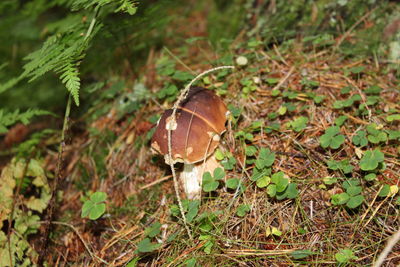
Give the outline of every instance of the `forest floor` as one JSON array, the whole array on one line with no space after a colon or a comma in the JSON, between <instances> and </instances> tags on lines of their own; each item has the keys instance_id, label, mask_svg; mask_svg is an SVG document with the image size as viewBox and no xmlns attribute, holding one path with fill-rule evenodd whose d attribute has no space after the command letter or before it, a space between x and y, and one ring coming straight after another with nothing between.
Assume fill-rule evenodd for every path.
<instances>
[{"instance_id":1,"label":"forest floor","mask_svg":"<svg viewBox=\"0 0 400 267\"><path fill-rule=\"evenodd\" d=\"M202 36L205 28L200 24L192 27L199 29L196 38L188 38L189 32L180 33L186 41L169 49L151 52L147 62L138 76L121 82L118 78L98 90L99 101L86 115L71 121L63 157L63 179L58 186L63 193L59 195L46 260L50 266L206 266L326 266L331 265L366 266L376 261L389 240L400 228L399 198L400 168L400 82L386 64L372 59L346 59L332 46L315 49L304 45L306 41L297 40L289 46L274 46L267 50L255 39L248 40L242 32L234 42L230 54L219 55ZM170 170L162 158L151 153L149 141L157 120L164 110L172 106L179 91L193 76L213 67L235 63L238 57L246 58L248 62L230 70L215 71L196 84L215 91L221 97L231 112L217 155L224 169L223 177L213 177L219 184L218 189L203 192L201 201L183 201L186 217L193 240L189 238L179 214ZM82 206L93 192L106 192L106 212L98 219L81 218ZM57 153L49 150L43 162L47 173L56 173ZM386 258L385 266L397 266L400 262L400 244L396 244ZM34 248L40 232L28 240ZM10 163L6 168L17 168Z\"/></svg>"}]
</instances>

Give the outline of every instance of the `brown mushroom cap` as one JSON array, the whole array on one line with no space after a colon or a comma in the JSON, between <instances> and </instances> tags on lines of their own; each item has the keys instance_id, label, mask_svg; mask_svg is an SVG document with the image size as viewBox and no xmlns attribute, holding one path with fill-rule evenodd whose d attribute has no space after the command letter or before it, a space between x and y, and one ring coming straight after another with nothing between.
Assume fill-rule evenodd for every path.
<instances>
[{"instance_id":1,"label":"brown mushroom cap","mask_svg":"<svg viewBox=\"0 0 400 267\"><path fill-rule=\"evenodd\" d=\"M181 104L176 113L177 128L171 132L171 137L172 157L174 162L182 162L191 164L198 162L213 153L219 142L219 137L225 130L226 115L227 109L222 100L210 90L198 87L192 87L189 92L187 97ZM151 145L154 150L163 155L168 155L168 132L166 128L166 122L172 113L172 109L165 111L158 123L157 127L152 139Z\"/></svg>"}]
</instances>

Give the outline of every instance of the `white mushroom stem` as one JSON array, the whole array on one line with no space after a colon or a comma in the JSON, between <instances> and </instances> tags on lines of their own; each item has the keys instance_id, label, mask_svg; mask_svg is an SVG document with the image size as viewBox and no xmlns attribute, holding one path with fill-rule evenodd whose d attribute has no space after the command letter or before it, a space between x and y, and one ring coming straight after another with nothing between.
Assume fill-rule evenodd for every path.
<instances>
[{"instance_id":1,"label":"white mushroom stem","mask_svg":"<svg viewBox=\"0 0 400 267\"><path fill-rule=\"evenodd\" d=\"M221 166L212 154L204 163L204 161L194 164L184 164L183 172L180 175L180 180L183 186L186 195L188 199L201 199L202 181L202 177L205 172L209 172L212 174L215 169Z\"/></svg>"}]
</instances>

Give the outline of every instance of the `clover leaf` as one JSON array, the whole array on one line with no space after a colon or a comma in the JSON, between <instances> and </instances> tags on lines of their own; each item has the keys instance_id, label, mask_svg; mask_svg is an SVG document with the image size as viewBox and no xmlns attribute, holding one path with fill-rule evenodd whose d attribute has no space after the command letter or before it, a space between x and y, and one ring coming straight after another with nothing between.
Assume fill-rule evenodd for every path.
<instances>
[{"instance_id":1,"label":"clover leaf","mask_svg":"<svg viewBox=\"0 0 400 267\"><path fill-rule=\"evenodd\" d=\"M368 133L368 139L371 143L376 144L387 141L387 134L384 132L379 130L379 127L374 123L367 125L366 129Z\"/></svg>"},{"instance_id":2,"label":"clover leaf","mask_svg":"<svg viewBox=\"0 0 400 267\"><path fill-rule=\"evenodd\" d=\"M243 204L239 206L236 213L238 217L244 217L251 209L250 205L244 204Z\"/></svg>"},{"instance_id":3,"label":"clover leaf","mask_svg":"<svg viewBox=\"0 0 400 267\"><path fill-rule=\"evenodd\" d=\"M336 161L334 160L328 160L327 165L328 163L328 168L332 170L341 170L345 174L351 173L354 167L349 163L349 160Z\"/></svg>"},{"instance_id":4,"label":"clover leaf","mask_svg":"<svg viewBox=\"0 0 400 267\"><path fill-rule=\"evenodd\" d=\"M107 197L106 193L102 192L94 192L90 197L90 199L86 200L83 205L82 208L81 216L82 218L87 217L92 220L96 220L97 219L103 215L106 209L106 206L104 202Z\"/></svg>"},{"instance_id":5,"label":"clover leaf","mask_svg":"<svg viewBox=\"0 0 400 267\"><path fill-rule=\"evenodd\" d=\"M307 117L301 116L290 122L289 123L290 127L296 132L300 132L305 129L309 120Z\"/></svg>"},{"instance_id":6,"label":"clover leaf","mask_svg":"<svg viewBox=\"0 0 400 267\"><path fill-rule=\"evenodd\" d=\"M350 249L342 249L337 253L335 254L335 258L338 263L346 263L354 259L354 260L359 258L353 254L355 253Z\"/></svg>"},{"instance_id":7,"label":"clover leaf","mask_svg":"<svg viewBox=\"0 0 400 267\"><path fill-rule=\"evenodd\" d=\"M372 150L367 151L361 159L359 165L360 163L360 166L361 170L368 171L376 169L380 163L384 161L384 154L380 151L377 149L376 149L371 151Z\"/></svg>"},{"instance_id":8,"label":"clover leaf","mask_svg":"<svg viewBox=\"0 0 400 267\"><path fill-rule=\"evenodd\" d=\"M151 252L158 249L161 245L162 244L152 243L149 238L146 238L144 239L138 243L136 252L142 253Z\"/></svg>"},{"instance_id":9,"label":"clover leaf","mask_svg":"<svg viewBox=\"0 0 400 267\"><path fill-rule=\"evenodd\" d=\"M226 183L227 188L232 189L236 189L238 187L239 183L239 179L235 178L231 178L227 180Z\"/></svg>"},{"instance_id":10,"label":"clover leaf","mask_svg":"<svg viewBox=\"0 0 400 267\"><path fill-rule=\"evenodd\" d=\"M213 171L213 176L208 172L204 173L203 176L202 185L203 183L203 191L206 192L210 192L214 191L218 188L219 184L218 180L220 180L224 178L225 177L225 173L223 169L219 167Z\"/></svg>"},{"instance_id":11,"label":"clover leaf","mask_svg":"<svg viewBox=\"0 0 400 267\"><path fill-rule=\"evenodd\" d=\"M341 144L345 141L345 136L340 134L340 128L337 126L332 126L328 128L327 128L325 132L326 133L322 135L319 140L322 147L325 148L329 147L333 149L335 149L339 148Z\"/></svg>"},{"instance_id":12,"label":"clover leaf","mask_svg":"<svg viewBox=\"0 0 400 267\"><path fill-rule=\"evenodd\" d=\"M366 146L368 144L367 133L365 131L361 130L356 132L356 135L353 136L352 141L354 145L361 147Z\"/></svg>"},{"instance_id":13,"label":"clover leaf","mask_svg":"<svg viewBox=\"0 0 400 267\"><path fill-rule=\"evenodd\" d=\"M203 174L203 178L202 183L203 191L206 192L210 192L214 191L218 188L219 184L219 182L214 179L210 173L211 172L207 172Z\"/></svg>"},{"instance_id":14,"label":"clover leaf","mask_svg":"<svg viewBox=\"0 0 400 267\"><path fill-rule=\"evenodd\" d=\"M263 169L263 168L272 166L272 165L275 160L275 153L270 151L268 148L261 148L257 159L255 164L258 169Z\"/></svg>"}]
</instances>

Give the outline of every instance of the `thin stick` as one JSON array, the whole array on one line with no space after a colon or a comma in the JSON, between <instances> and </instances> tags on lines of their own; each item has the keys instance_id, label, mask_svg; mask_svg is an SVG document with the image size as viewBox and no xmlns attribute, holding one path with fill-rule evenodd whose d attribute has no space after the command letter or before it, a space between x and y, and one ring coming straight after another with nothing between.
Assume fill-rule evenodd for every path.
<instances>
[{"instance_id":1,"label":"thin stick","mask_svg":"<svg viewBox=\"0 0 400 267\"><path fill-rule=\"evenodd\" d=\"M396 244L400 239L400 228L396 233L392 235L392 236L387 243L386 247L384 249L379 256L377 260L374 264L373 267L380 267L383 263L388 255Z\"/></svg>"},{"instance_id":2,"label":"thin stick","mask_svg":"<svg viewBox=\"0 0 400 267\"><path fill-rule=\"evenodd\" d=\"M144 190L145 189L153 186L169 179L173 176L172 175L168 175L168 176L163 177L150 183L139 188L140 190Z\"/></svg>"},{"instance_id":3,"label":"thin stick","mask_svg":"<svg viewBox=\"0 0 400 267\"><path fill-rule=\"evenodd\" d=\"M192 84L205 75L214 71L225 69L233 69L235 66L221 66L219 67L213 68L203 72L194 78L184 89L181 93L174 105L173 110L171 115L168 119L166 123L166 127L168 136L168 162L170 166L173 178L174 184L175 193L177 198L178 204L184 225L190 239L193 240L192 235L187 223L183 208L181 199L179 193L179 186L174 166L175 162L173 161L172 152L172 148L171 139L172 131L177 128L176 117L176 112L178 108L180 103L186 98L190 88Z\"/></svg>"},{"instance_id":4,"label":"thin stick","mask_svg":"<svg viewBox=\"0 0 400 267\"><path fill-rule=\"evenodd\" d=\"M67 131L70 112L71 110L72 96L73 95L69 94L66 108L64 118L63 126L61 134L61 139L58 150L58 155L56 167L56 172L55 176L49 204L46 218L47 217L44 231L42 247L43 253L40 254L38 261L39 266L43 264L43 261L47 254L47 246L49 238L49 234L51 226L50 222L52 221L55 207L56 203L56 199L55 197L59 181L62 175L61 172L64 148L65 148L65 134ZM93 30L96 20L96 18L99 12L100 8L96 6L95 13L93 17L84 38L85 41L89 37Z\"/></svg>"}]
</instances>

